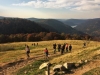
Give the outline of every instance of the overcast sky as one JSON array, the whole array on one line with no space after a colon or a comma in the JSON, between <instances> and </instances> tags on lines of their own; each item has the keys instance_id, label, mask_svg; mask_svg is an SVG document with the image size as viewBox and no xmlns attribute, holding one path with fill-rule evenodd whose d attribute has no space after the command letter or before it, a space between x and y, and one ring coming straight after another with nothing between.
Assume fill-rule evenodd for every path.
<instances>
[{"instance_id":1,"label":"overcast sky","mask_svg":"<svg viewBox=\"0 0 100 75\"><path fill-rule=\"evenodd\" d=\"M63 19L77 18L80 19L95 18L100 18L100 0L0 0L0 16L11 17L27 18L33 17L36 18L48 18Z\"/></svg>"}]
</instances>

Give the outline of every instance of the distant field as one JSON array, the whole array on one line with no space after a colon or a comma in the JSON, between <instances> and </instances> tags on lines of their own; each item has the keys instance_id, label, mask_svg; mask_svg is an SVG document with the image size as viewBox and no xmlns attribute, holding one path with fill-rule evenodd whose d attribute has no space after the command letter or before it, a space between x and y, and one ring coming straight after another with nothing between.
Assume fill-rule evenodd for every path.
<instances>
[{"instance_id":1,"label":"distant field","mask_svg":"<svg viewBox=\"0 0 100 75\"><path fill-rule=\"evenodd\" d=\"M43 54L43 50L46 48L48 48L48 49L51 55L53 53L53 49L52 45L55 44L53 43L60 44L58 43L63 44L65 43L72 44L72 52L70 53L64 53L64 55L60 55L59 57L54 57L53 59L49 60L51 63L57 64L59 63L61 64L65 62L76 62L80 60L90 60L94 59L94 56L98 55L98 52L97 52L100 48L100 42L80 40L51 40L53 41L48 41L32 42L20 42L10 43L0 44L0 65L2 65L9 62L17 61L23 58L24 59L28 59L26 58L25 49L25 44L29 45L29 46L31 50L30 56L32 57L36 57L35 56ZM86 48L83 48L83 44L85 41L87 45ZM32 45L33 43L37 44L38 42L38 45ZM25 71L28 68L24 68ZM19 71L18 71L19 73L21 72ZM31 75L33 74L28 74Z\"/></svg>"}]
</instances>

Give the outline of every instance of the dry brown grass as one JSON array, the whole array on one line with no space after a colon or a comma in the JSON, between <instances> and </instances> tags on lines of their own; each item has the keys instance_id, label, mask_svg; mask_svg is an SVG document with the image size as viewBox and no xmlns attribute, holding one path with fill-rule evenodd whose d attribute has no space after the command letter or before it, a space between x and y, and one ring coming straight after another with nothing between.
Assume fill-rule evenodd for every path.
<instances>
[{"instance_id":1,"label":"dry brown grass","mask_svg":"<svg viewBox=\"0 0 100 75\"><path fill-rule=\"evenodd\" d=\"M87 46L86 48L81 47L83 46L83 41L79 40L68 40L67 42L72 44L73 48L71 53L67 53L61 56L55 58L49 61L52 63L57 63L55 64L59 63L62 64L60 63L69 62L78 62L80 60L92 60L92 58L96 55L100 54L100 51L98 54L98 49L100 49L100 42L91 41Z\"/></svg>"},{"instance_id":2,"label":"dry brown grass","mask_svg":"<svg viewBox=\"0 0 100 75\"><path fill-rule=\"evenodd\" d=\"M72 61L75 62L81 59L87 59L93 56L94 55L96 55L96 53L91 51L92 50L98 48L96 47L100 47L100 43L98 42L91 41L87 46L86 48L83 48L83 41L81 40L51 40L53 41L48 41L32 42L18 42L12 43L0 44L0 49L1 47L5 49L5 51L1 51L0 54L0 62L1 64L10 62L20 60L22 58L26 59L25 49L24 51L25 44L29 45L30 49L31 47L31 51L30 55L31 57L35 57L35 56L43 54L43 50L46 48L48 48L49 52L52 53L53 53L53 46L52 48L53 43L59 44L57 43L63 44L65 43L72 44L73 48L71 53L68 53L61 56L55 58L49 61L53 63L58 63L63 62L61 63L68 61L68 62ZM90 55L89 52L88 52L89 56L85 55L84 55L85 50L88 51L89 51L92 53ZM8 51L8 47L7 49L8 45L10 47L14 47L14 51L13 49ZM40 45L36 46L32 46L32 43L37 43ZM81 57L81 55L86 56L88 57L83 58L85 57ZM81 54L82 52L83 54Z\"/></svg>"}]
</instances>

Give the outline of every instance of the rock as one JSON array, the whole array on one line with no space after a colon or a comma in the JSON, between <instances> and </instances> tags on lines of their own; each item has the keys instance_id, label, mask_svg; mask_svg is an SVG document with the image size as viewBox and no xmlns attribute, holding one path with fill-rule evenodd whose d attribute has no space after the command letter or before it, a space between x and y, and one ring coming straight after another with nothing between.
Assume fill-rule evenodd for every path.
<instances>
[{"instance_id":1,"label":"rock","mask_svg":"<svg viewBox=\"0 0 100 75\"><path fill-rule=\"evenodd\" d=\"M26 72L28 71L24 71L24 74L28 73Z\"/></svg>"},{"instance_id":2,"label":"rock","mask_svg":"<svg viewBox=\"0 0 100 75\"><path fill-rule=\"evenodd\" d=\"M79 67L80 65L80 63L75 63L75 67Z\"/></svg>"},{"instance_id":3,"label":"rock","mask_svg":"<svg viewBox=\"0 0 100 75\"><path fill-rule=\"evenodd\" d=\"M63 65L66 69L70 69L75 68L75 63L64 63Z\"/></svg>"},{"instance_id":4,"label":"rock","mask_svg":"<svg viewBox=\"0 0 100 75\"><path fill-rule=\"evenodd\" d=\"M62 65L67 69L68 69L68 65L69 64L65 63Z\"/></svg>"},{"instance_id":5,"label":"rock","mask_svg":"<svg viewBox=\"0 0 100 75\"><path fill-rule=\"evenodd\" d=\"M84 64L88 62L88 60L81 60L77 63Z\"/></svg>"},{"instance_id":6,"label":"rock","mask_svg":"<svg viewBox=\"0 0 100 75\"><path fill-rule=\"evenodd\" d=\"M85 63L89 62L87 61L89 60L84 60Z\"/></svg>"},{"instance_id":7,"label":"rock","mask_svg":"<svg viewBox=\"0 0 100 75\"><path fill-rule=\"evenodd\" d=\"M48 73L49 72L45 71L45 75L48 75Z\"/></svg>"},{"instance_id":8,"label":"rock","mask_svg":"<svg viewBox=\"0 0 100 75\"><path fill-rule=\"evenodd\" d=\"M51 69L50 71L50 75L54 75L54 73ZM48 71L45 71L45 75L48 75Z\"/></svg>"},{"instance_id":9,"label":"rock","mask_svg":"<svg viewBox=\"0 0 100 75\"><path fill-rule=\"evenodd\" d=\"M50 63L48 62L44 62L46 63L41 64L39 68L40 69L44 69L42 68L48 67L46 66Z\"/></svg>"},{"instance_id":10,"label":"rock","mask_svg":"<svg viewBox=\"0 0 100 75\"><path fill-rule=\"evenodd\" d=\"M56 65L53 67L53 71L61 71L61 70L63 66L64 65Z\"/></svg>"},{"instance_id":11,"label":"rock","mask_svg":"<svg viewBox=\"0 0 100 75\"><path fill-rule=\"evenodd\" d=\"M32 65L29 66L32 67Z\"/></svg>"},{"instance_id":12,"label":"rock","mask_svg":"<svg viewBox=\"0 0 100 75\"><path fill-rule=\"evenodd\" d=\"M83 64L85 62L83 60L79 60L78 62L79 64Z\"/></svg>"}]
</instances>

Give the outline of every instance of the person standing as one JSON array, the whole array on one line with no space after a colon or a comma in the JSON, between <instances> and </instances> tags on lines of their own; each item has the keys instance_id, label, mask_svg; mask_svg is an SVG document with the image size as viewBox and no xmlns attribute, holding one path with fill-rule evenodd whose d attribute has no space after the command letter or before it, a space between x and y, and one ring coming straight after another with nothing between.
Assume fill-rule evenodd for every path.
<instances>
[{"instance_id":1,"label":"person standing","mask_svg":"<svg viewBox=\"0 0 100 75\"><path fill-rule=\"evenodd\" d=\"M28 60L30 56L29 53L30 55L30 50L28 45L27 44L25 49L26 51L27 58Z\"/></svg>"},{"instance_id":2,"label":"person standing","mask_svg":"<svg viewBox=\"0 0 100 75\"><path fill-rule=\"evenodd\" d=\"M66 46L66 52L68 52L68 44L67 42L65 48Z\"/></svg>"},{"instance_id":3,"label":"person standing","mask_svg":"<svg viewBox=\"0 0 100 75\"><path fill-rule=\"evenodd\" d=\"M35 47L35 42L34 45Z\"/></svg>"},{"instance_id":4,"label":"person standing","mask_svg":"<svg viewBox=\"0 0 100 75\"><path fill-rule=\"evenodd\" d=\"M84 41L83 46L84 49L86 47L86 43Z\"/></svg>"},{"instance_id":5,"label":"person standing","mask_svg":"<svg viewBox=\"0 0 100 75\"><path fill-rule=\"evenodd\" d=\"M58 44L58 52L60 52L61 48L61 44Z\"/></svg>"},{"instance_id":6,"label":"person standing","mask_svg":"<svg viewBox=\"0 0 100 75\"><path fill-rule=\"evenodd\" d=\"M70 43L69 48L70 53L72 50L72 45Z\"/></svg>"},{"instance_id":7,"label":"person standing","mask_svg":"<svg viewBox=\"0 0 100 75\"><path fill-rule=\"evenodd\" d=\"M38 42L37 45L38 47Z\"/></svg>"},{"instance_id":8,"label":"person standing","mask_svg":"<svg viewBox=\"0 0 100 75\"><path fill-rule=\"evenodd\" d=\"M53 44L54 54L56 53L56 44L57 43Z\"/></svg>"},{"instance_id":9,"label":"person standing","mask_svg":"<svg viewBox=\"0 0 100 75\"><path fill-rule=\"evenodd\" d=\"M65 44L64 43L61 49L61 56L64 52L65 48Z\"/></svg>"}]
</instances>

